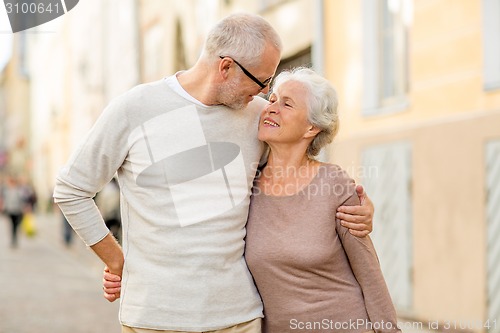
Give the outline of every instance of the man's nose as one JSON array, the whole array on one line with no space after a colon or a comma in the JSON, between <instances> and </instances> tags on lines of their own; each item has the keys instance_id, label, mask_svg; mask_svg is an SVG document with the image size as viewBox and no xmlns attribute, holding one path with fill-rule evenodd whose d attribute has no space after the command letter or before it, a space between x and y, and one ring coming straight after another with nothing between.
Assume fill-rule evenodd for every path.
<instances>
[{"instance_id":1,"label":"man's nose","mask_svg":"<svg viewBox=\"0 0 500 333\"><path fill-rule=\"evenodd\" d=\"M269 86L268 84L265 88L261 89L261 93L265 95L267 95L269 91Z\"/></svg>"}]
</instances>

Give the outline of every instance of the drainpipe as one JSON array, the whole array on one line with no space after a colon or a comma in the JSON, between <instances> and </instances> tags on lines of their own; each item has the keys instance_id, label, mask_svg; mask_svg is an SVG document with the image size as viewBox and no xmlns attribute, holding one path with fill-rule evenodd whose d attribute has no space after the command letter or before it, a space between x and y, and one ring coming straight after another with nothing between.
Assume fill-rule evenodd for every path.
<instances>
[{"instance_id":1,"label":"drainpipe","mask_svg":"<svg viewBox=\"0 0 500 333\"><path fill-rule=\"evenodd\" d=\"M134 12L133 24L135 27L135 35L132 37L135 39L136 53L135 64L136 76L136 80L135 85L141 84L143 79L142 56L141 35L142 33L140 21L140 16L142 8L140 5L139 0L133 0L133 14Z\"/></svg>"},{"instance_id":2,"label":"drainpipe","mask_svg":"<svg viewBox=\"0 0 500 333\"><path fill-rule=\"evenodd\" d=\"M322 75L326 74L324 72L324 0L315 0L314 3L313 21L315 25L313 28L314 34L311 54L312 58L312 63L315 70L318 74Z\"/></svg>"},{"instance_id":3,"label":"drainpipe","mask_svg":"<svg viewBox=\"0 0 500 333\"><path fill-rule=\"evenodd\" d=\"M324 64L324 0L314 0L313 19L314 24L313 31L313 41L312 45L311 54L312 62L314 70L319 74L323 76L325 75ZM327 146L321 150L317 157L317 159L323 162L328 162L329 158L329 146Z\"/></svg>"}]
</instances>

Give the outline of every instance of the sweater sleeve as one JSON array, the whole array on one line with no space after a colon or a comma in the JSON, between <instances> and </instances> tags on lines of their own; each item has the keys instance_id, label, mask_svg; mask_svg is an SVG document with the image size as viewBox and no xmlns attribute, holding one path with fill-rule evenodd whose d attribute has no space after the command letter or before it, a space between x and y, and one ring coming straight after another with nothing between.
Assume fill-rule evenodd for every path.
<instances>
[{"instance_id":1,"label":"sweater sleeve","mask_svg":"<svg viewBox=\"0 0 500 333\"><path fill-rule=\"evenodd\" d=\"M360 238L349 233L348 229L342 226L339 219L336 219L336 229L350 263L353 272L362 290L365 302L365 306L374 331L379 332L401 332L397 327L397 315L382 273L376 252L372 242L369 236ZM344 203L344 205L359 205L360 201L356 193L353 193Z\"/></svg>"},{"instance_id":2,"label":"sweater sleeve","mask_svg":"<svg viewBox=\"0 0 500 333\"><path fill-rule=\"evenodd\" d=\"M123 96L114 100L103 112L80 145L73 153L67 163L58 173L53 196L55 201L73 228L88 246L94 245L105 237L109 232L99 211L93 199L97 193L109 182L123 162L127 155L127 137L128 122L126 114L127 103Z\"/></svg>"}]
</instances>

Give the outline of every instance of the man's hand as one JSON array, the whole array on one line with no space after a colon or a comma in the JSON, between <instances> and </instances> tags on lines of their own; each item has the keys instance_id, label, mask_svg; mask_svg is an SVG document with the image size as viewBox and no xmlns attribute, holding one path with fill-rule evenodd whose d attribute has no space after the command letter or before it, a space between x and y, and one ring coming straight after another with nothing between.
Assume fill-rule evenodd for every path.
<instances>
[{"instance_id":1,"label":"man's hand","mask_svg":"<svg viewBox=\"0 0 500 333\"><path fill-rule=\"evenodd\" d=\"M109 267L105 267L103 275L103 284L104 298L108 300L109 302L113 302L119 298L120 298L121 288L121 277L117 275L110 273Z\"/></svg>"},{"instance_id":2,"label":"man's hand","mask_svg":"<svg viewBox=\"0 0 500 333\"><path fill-rule=\"evenodd\" d=\"M373 229L373 221L374 207L372 202L366 194L361 184L356 186L356 191L361 203L361 206L342 206L337 209L336 217L340 219L343 226L349 229L349 232L353 235L359 237L367 236Z\"/></svg>"}]
</instances>

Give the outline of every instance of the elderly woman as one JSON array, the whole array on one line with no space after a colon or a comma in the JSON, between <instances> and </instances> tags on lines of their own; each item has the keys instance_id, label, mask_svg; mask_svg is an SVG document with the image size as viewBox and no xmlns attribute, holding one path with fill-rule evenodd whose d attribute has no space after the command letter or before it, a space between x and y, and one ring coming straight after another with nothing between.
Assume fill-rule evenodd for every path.
<instances>
[{"instance_id":1,"label":"elderly woman","mask_svg":"<svg viewBox=\"0 0 500 333\"><path fill-rule=\"evenodd\" d=\"M341 204L360 205L356 194L354 181L337 165L322 163L314 159L322 147L331 142L338 131L337 94L328 81L307 68L298 68L277 75L268 105L262 113L259 125L259 139L266 142L270 148L268 160L255 182L247 226L246 247L245 257L264 304L264 333L311 332L397 332L396 313L386 286L373 245L369 237L359 238L352 235L333 214Z\"/></svg>"}]
</instances>

